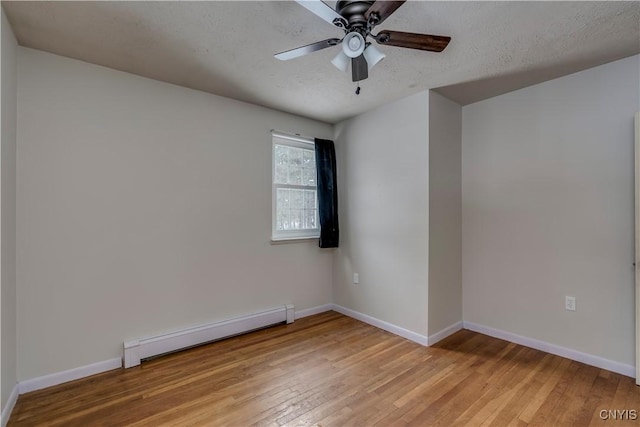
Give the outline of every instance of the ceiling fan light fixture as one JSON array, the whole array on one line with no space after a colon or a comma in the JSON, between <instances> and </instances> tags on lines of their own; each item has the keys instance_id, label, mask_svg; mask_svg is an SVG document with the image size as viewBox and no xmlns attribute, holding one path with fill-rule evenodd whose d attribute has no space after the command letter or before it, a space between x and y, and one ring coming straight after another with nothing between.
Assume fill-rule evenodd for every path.
<instances>
[{"instance_id":1,"label":"ceiling fan light fixture","mask_svg":"<svg viewBox=\"0 0 640 427\"><path fill-rule=\"evenodd\" d=\"M336 56L331 60L331 63L338 69L344 72L347 72L349 64L350 64L351 60L341 49Z\"/></svg>"},{"instance_id":2,"label":"ceiling fan light fixture","mask_svg":"<svg viewBox=\"0 0 640 427\"><path fill-rule=\"evenodd\" d=\"M363 53L368 65L368 69L369 71L379 62L387 56L383 53L376 47L372 44L368 45Z\"/></svg>"},{"instance_id":3,"label":"ceiling fan light fixture","mask_svg":"<svg viewBox=\"0 0 640 427\"><path fill-rule=\"evenodd\" d=\"M355 58L361 55L365 49L366 45L365 41L362 35L357 32L349 32L344 38L342 42L342 50L346 56L351 58Z\"/></svg>"},{"instance_id":4,"label":"ceiling fan light fixture","mask_svg":"<svg viewBox=\"0 0 640 427\"><path fill-rule=\"evenodd\" d=\"M339 0L334 7L329 6L325 0L293 0L323 20L344 32L344 38L332 38L278 53L275 58L281 60L289 60L341 44L340 51L331 61L334 66L345 73L351 67L353 81L357 82L368 78L369 73L386 55L368 41L369 38L381 45L399 47L434 52L442 52L451 41L452 37L426 34L387 30L380 31L376 34L372 34L373 28L382 23L408 0L391 1L387 0Z\"/></svg>"}]
</instances>

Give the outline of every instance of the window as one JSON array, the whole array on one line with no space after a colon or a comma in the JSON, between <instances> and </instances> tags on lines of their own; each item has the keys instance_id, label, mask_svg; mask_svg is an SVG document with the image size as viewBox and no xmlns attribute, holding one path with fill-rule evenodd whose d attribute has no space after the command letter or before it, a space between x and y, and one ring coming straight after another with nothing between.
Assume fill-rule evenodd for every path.
<instances>
[{"instance_id":1,"label":"window","mask_svg":"<svg viewBox=\"0 0 640 427\"><path fill-rule=\"evenodd\" d=\"M306 139L273 132L272 137L273 144L272 153L272 164L273 178L272 203L273 207L272 220L272 240L281 240L319 237L320 229L317 205L316 170L314 141Z\"/></svg>"}]
</instances>

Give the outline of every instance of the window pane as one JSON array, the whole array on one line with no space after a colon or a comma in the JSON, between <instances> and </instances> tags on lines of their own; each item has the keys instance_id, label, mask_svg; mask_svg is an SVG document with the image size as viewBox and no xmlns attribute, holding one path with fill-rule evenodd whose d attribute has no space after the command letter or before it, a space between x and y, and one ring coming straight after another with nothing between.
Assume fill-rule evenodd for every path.
<instances>
[{"instance_id":1,"label":"window pane","mask_svg":"<svg viewBox=\"0 0 640 427\"><path fill-rule=\"evenodd\" d=\"M290 198L291 208L294 209L303 209L304 207L304 194L305 190L291 189L290 192Z\"/></svg>"},{"instance_id":2,"label":"window pane","mask_svg":"<svg viewBox=\"0 0 640 427\"><path fill-rule=\"evenodd\" d=\"M309 168L311 168L315 170L315 151L311 150L304 150L303 157L303 163L304 167Z\"/></svg>"},{"instance_id":3,"label":"window pane","mask_svg":"<svg viewBox=\"0 0 640 427\"><path fill-rule=\"evenodd\" d=\"M316 191L312 190L304 190L304 209L308 209L307 210L316 208Z\"/></svg>"},{"instance_id":4,"label":"window pane","mask_svg":"<svg viewBox=\"0 0 640 427\"><path fill-rule=\"evenodd\" d=\"M286 184L288 180L288 159L289 147L281 145L275 145L275 152L274 157L275 165L275 183Z\"/></svg>"},{"instance_id":5,"label":"window pane","mask_svg":"<svg viewBox=\"0 0 640 427\"><path fill-rule=\"evenodd\" d=\"M289 209L290 199L290 191L292 190L285 188L278 188L277 191L277 206L284 209Z\"/></svg>"},{"instance_id":6,"label":"window pane","mask_svg":"<svg viewBox=\"0 0 640 427\"><path fill-rule=\"evenodd\" d=\"M303 221L302 210L298 209L291 209L290 212L290 216L291 220L290 223L291 229L304 229L303 225Z\"/></svg>"},{"instance_id":7,"label":"window pane","mask_svg":"<svg viewBox=\"0 0 640 427\"><path fill-rule=\"evenodd\" d=\"M303 152L304 150L297 148L290 147L289 160L289 179L288 183L295 185L303 185L302 167L303 161Z\"/></svg>"},{"instance_id":8,"label":"window pane","mask_svg":"<svg viewBox=\"0 0 640 427\"><path fill-rule=\"evenodd\" d=\"M281 165L276 165L275 168L275 183L282 184L286 184L288 179L288 169L286 165L285 166Z\"/></svg>"},{"instance_id":9,"label":"window pane","mask_svg":"<svg viewBox=\"0 0 640 427\"><path fill-rule=\"evenodd\" d=\"M292 165L289 169L289 173L288 184L298 185L302 185L303 184L302 179L302 168L298 167L294 167Z\"/></svg>"},{"instance_id":10,"label":"window pane","mask_svg":"<svg viewBox=\"0 0 640 427\"><path fill-rule=\"evenodd\" d=\"M315 152L312 150L275 144L275 163L274 167L275 173L274 182L278 184L286 184L310 186L316 186Z\"/></svg>"},{"instance_id":11,"label":"window pane","mask_svg":"<svg viewBox=\"0 0 640 427\"><path fill-rule=\"evenodd\" d=\"M292 230L317 229L317 196L315 190L277 188L276 213L276 229L281 230Z\"/></svg>"},{"instance_id":12,"label":"window pane","mask_svg":"<svg viewBox=\"0 0 640 427\"><path fill-rule=\"evenodd\" d=\"M316 186L316 175L315 156L315 152L311 150L303 150L303 185L309 185Z\"/></svg>"},{"instance_id":13,"label":"window pane","mask_svg":"<svg viewBox=\"0 0 640 427\"><path fill-rule=\"evenodd\" d=\"M289 157L290 165L298 167L302 167L303 163L303 151L307 151L302 149L293 147L289 147Z\"/></svg>"},{"instance_id":14,"label":"window pane","mask_svg":"<svg viewBox=\"0 0 640 427\"><path fill-rule=\"evenodd\" d=\"M302 169L302 185L316 186L316 170L314 169L313 169L306 168Z\"/></svg>"},{"instance_id":15,"label":"window pane","mask_svg":"<svg viewBox=\"0 0 640 427\"><path fill-rule=\"evenodd\" d=\"M290 228L290 217L289 213L290 201L290 189L284 189L280 188L277 189L276 212L277 221L276 224L276 228L279 230L285 230Z\"/></svg>"},{"instance_id":16,"label":"window pane","mask_svg":"<svg viewBox=\"0 0 640 427\"><path fill-rule=\"evenodd\" d=\"M305 210L305 227L308 229L313 229L317 228L316 223L316 212L318 212L314 209L310 210Z\"/></svg>"},{"instance_id":17,"label":"window pane","mask_svg":"<svg viewBox=\"0 0 640 427\"><path fill-rule=\"evenodd\" d=\"M281 145L276 145L275 148L275 156L276 164L283 165L287 165L288 163L288 157L289 147Z\"/></svg>"}]
</instances>

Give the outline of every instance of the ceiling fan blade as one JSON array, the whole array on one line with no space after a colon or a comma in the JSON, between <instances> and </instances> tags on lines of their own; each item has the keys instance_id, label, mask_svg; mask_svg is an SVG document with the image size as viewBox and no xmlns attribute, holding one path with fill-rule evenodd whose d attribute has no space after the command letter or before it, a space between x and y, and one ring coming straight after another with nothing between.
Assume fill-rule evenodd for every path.
<instances>
[{"instance_id":1,"label":"ceiling fan blade","mask_svg":"<svg viewBox=\"0 0 640 427\"><path fill-rule=\"evenodd\" d=\"M277 59L285 61L309 54L320 50L334 46L340 43L341 40L336 38L333 38L321 41L286 51L274 55Z\"/></svg>"},{"instance_id":2,"label":"ceiling fan blade","mask_svg":"<svg viewBox=\"0 0 640 427\"><path fill-rule=\"evenodd\" d=\"M351 60L352 66L352 81L357 82L368 78L368 64L363 54Z\"/></svg>"},{"instance_id":3,"label":"ceiling fan blade","mask_svg":"<svg viewBox=\"0 0 640 427\"><path fill-rule=\"evenodd\" d=\"M365 16L368 21L373 14L374 26L380 24L401 6L405 3L406 0L400 1L395 1L378 0L366 11Z\"/></svg>"},{"instance_id":4,"label":"ceiling fan blade","mask_svg":"<svg viewBox=\"0 0 640 427\"><path fill-rule=\"evenodd\" d=\"M452 37L444 36L430 35L414 33L401 32L397 31L383 30L374 37L379 44L393 46L437 52L441 52L446 48Z\"/></svg>"},{"instance_id":5,"label":"ceiling fan blade","mask_svg":"<svg viewBox=\"0 0 640 427\"><path fill-rule=\"evenodd\" d=\"M304 7L308 10L327 22L331 24L340 28L346 28L347 24L346 20L332 8L320 0L296 0L297 3Z\"/></svg>"}]
</instances>

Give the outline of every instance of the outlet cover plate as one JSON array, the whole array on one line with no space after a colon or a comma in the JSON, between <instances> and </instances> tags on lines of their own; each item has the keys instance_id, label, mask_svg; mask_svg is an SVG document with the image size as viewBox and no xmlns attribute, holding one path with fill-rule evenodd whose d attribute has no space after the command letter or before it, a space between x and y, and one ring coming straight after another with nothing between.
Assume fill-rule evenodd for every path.
<instances>
[{"instance_id":1,"label":"outlet cover plate","mask_svg":"<svg viewBox=\"0 0 640 427\"><path fill-rule=\"evenodd\" d=\"M565 309L571 311L576 311L576 301L575 297L571 296L566 296L565 299Z\"/></svg>"}]
</instances>

